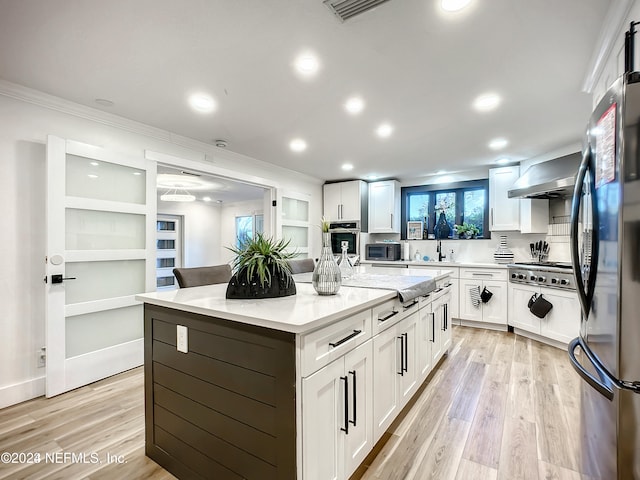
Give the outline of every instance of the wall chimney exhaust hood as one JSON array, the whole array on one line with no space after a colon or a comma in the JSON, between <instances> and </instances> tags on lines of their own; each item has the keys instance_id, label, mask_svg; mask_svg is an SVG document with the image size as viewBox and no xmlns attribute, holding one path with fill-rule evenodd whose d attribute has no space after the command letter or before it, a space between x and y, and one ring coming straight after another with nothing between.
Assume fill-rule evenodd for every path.
<instances>
[{"instance_id":1,"label":"wall chimney exhaust hood","mask_svg":"<svg viewBox=\"0 0 640 480\"><path fill-rule=\"evenodd\" d=\"M582 157L580 152L575 153L533 165L524 172L516 181L508 192L508 198L541 198L546 199L555 198L572 197L576 178Z\"/></svg>"}]
</instances>

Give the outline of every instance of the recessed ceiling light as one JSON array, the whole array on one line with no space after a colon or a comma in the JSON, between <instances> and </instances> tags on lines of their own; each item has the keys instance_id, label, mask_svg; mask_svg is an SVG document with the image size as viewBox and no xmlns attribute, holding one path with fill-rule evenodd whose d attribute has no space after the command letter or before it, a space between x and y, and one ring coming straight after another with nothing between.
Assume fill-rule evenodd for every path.
<instances>
[{"instance_id":1,"label":"recessed ceiling light","mask_svg":"<svg viewBox=\"0 0 640 480\"><path fill-rule=\"evenodd\" d=\"M364 102L362 98L358 97L351 97L346 101L345 105L345 109L351 114L355 115L361 112L364 108Z\"/></svg>"},{"instance_id":2,"label":"recessed ceiling light","mask_svg":"<svg viewBox=\"0 0 640 480\"><path fill-rule=\"evenodd\" d=\"M302 139L297 138L292 140L289 145L290 149L295 152L303 152L307 147L307 143Z\"/></svg>"},{"instance_id":3,"label":"recessed ceiling light","mask_svg":"<svg viewBox=\"0 0 640 480\"><path fill-rule=\"evenodd\" d=\"M212 200L211 197L206 196L202 198L203 201L208 202Z\"/></svg>"},{"instance_id":4,"label":"recessed ceiling light","mask_svg":"<svg viewBox=\"0 0 640 480\"><path fill-rule=\"evenodd\" d=\"M503 165L508 163L511 161L507 158L501 158L495 161L496 164Z\"/></svg>"},{"instance_id":5,"label":"recessed ceiling light","mask_svg":"<svg viewBox=\"0 0 640 480\"><path fill-rule=\"evenodd\" d=\"M346 171L350 171L353 170L354 166L353 165L349 163L344 163L341 168Z\"/></svg>"},{"instance_id":6,"label":"recessed ceiling light","mask_svg":"<svg viewBox=\"0 0 640 480\"><path fill-rule=\"evenodd\" d=\"M96 100L95 98L95 103L102 106L106 107L110 107L114 106L114 102L106 99L98 98Z\"/></svg>"},{"instance_id":7,"label":"recessed ceiling light","mask_svg":"<svg viewBox=\"0 0 640 480\"><path fill-rule=\"evenodd\" d=\"M379 178L377 175L373 174L367 176L367 179L371 180L375 180Z\"/></svg>"},{"instance_id":8,"label":"recessed ceiling light","mask_svg":"<svg viewBox=\"0 0 640 480\"><path fill-rule=\"evenodd\" d=\"M133 175L138 176L139 176L143 173L139 172L133 172Z\"/></svg>"},{"instance_id":9,"label":"recessed ceiling light","mask_svg":"<svg viewBox=\"0 0 640 480\"><path fill-rule=\"evenodd\" d=\"M502 138L498 138L491 140L489 144L488 145L490 149L495 150L499 150L504 148L508 145L508 141L506 139Z\"/></svg>"},{"instance_id":10,"label":"recessed ceiling light","mask_svg":"<svg viewBox=\"0 0 640 480\"><path fill-rule=\"evenodd\" d=\"M319 69L319 62L316 56L311 53L304 53L297 57L294 64L297 71L302 75L307 76L311 76L317 73Z\"/></svg>"},{"instance_id":11,"label":"recessed ceiling light","mask_svg":"<svg viewBox=\"0 0 640 480\"><path fill-rule=\"evenodd\" d=\"M446 173L446 170L440 170L436 172L436 175L442 175Z\"/></svg>"},{"instance_id":12,"label":"recessed ceiling light","mask_svg":"<svg viewBox=\"0 0 640 480\"><path fill-rule=\"evenodd\" d=\"M479 96L474 100L473 104L473 108L478 111L484 112L493 110L500 104L501 100L500 96L494 93L488 93Z\"/></svg>"},{"instance_id":13,"label":"recessed ceiling light","mask_svg":"<svg viewBox=\"0 0 640 480\"><path fill-rule=\"evenodd\" d=\"M94 179L98 178L98 175L92 174L88 174L87 176L92 179Z\"/></svg>"},{"instance_id":14,"label":"recessed ceiling light","mask_svg":"<svg viewBox=\"0 0 640 480\"><path fill-rule=\"evenodd\" d=\"M455 12L463 9L469 4L471 0L441 0L441 8L448 12Z\"/></svg>"},{"instance_id":15,"label":"recessed ceiling light","mask_svg":"<svg viewBox=\"0 0 640 480\"><path fill-rule=\"evenodd\" d=\"M90 162L90 165L93 166L98 166L99 164L98 162L94 161Z\"/></svg>"},{"instance_id":16,"label":"recessed ceiling light","mask_svg":"<svg viewBox=\"0 0 640 480\"><path fill-rule=\"evenodd\" d=\"M214 99L207 95L202 93L198 93L190 96L189 99L189 103L194 110L204 113L208 113L213 111L216 106Z\"/></svg>"},{"instance_id":17,"label":"recessed ceiling light","mask_svg":"<svg viewBox=\"0 0 640 480\"><path fill-rule=\"evenodd\" d=\"M389 124L388 123L384 123L380 125L379 125L377 129L376 128L376 133L379 137L383 138L387 138L391 135L393 131L393 127Z\"/></svg>"}]
</instances>

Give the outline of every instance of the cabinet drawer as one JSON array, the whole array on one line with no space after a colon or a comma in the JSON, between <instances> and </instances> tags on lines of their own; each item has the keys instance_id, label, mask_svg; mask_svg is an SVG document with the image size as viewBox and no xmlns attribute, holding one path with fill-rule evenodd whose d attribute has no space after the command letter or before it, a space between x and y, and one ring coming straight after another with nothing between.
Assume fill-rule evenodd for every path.
<instances>
[{"instance_id":1,"label":"cabinet drawer","mask_svg":"<svg viewBox=\"0 0 640 480\"><path fill-rule=\"evenodd\" d=\"M414 312L419 310L420 306L420 302L419 298L403 303L397 298L377 306L372 309L372 329L373 335L377 335L380 332L385 330L399 321L405 318Z\"/></svg>"},{"instance_id":2,"label":"cabinet drawer","mask_svg":"<svg viewBox=\"0 0 640 480\"><path fill-rule=\"evenodd\" d=\"M507 269L493 268L461 268L460 273L460 279L487 280L499 280L506 281L508 276L507 273Z\"/></svg>"},{"instance_id":3,"label":"cabinet drawer","mask_svg":"<svg viewBox=\"0 0 640 480\"><path fill-rule=\"evenodd\" d=\"M301 368L302 376L306 377L365 342L372 336L371 320L372 316L372 310L368 309L359 313L301 337Z\"/></svg>"}]
</instances>

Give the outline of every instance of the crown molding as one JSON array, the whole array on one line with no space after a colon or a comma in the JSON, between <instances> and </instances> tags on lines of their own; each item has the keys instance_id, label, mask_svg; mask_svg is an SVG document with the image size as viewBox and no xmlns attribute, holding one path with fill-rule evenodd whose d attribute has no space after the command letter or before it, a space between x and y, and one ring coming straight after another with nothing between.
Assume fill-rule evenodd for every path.
<instances>
[{"instance_id":1,"label":"crown molding","mask_svg":"<svg viewBox=\"0 0 640 480\"><path fill-rule=\"evenodd\" d=\"M321 179L222 148L133 120L86 106L18 84L6 80L0 77L0 95L6 96L21 101L125 131L159 140L194 151L192 157L199 158L203 157L206 162L215 163L219 160L235 163L240 162L260 166L273 172L275 179L282 173L306 182L319 185L325 182Z\"/></svg>"},{"instance_id":2,"label":"crown molding","mask_svg":"<svg viewBox=\"0 0 640 480\"><path fill-rule=\"evenodd\" d=\"M614 47L628 15L636 0L614 0L610 5L601 29L596 46L591 58L582 86L582 91L591 94L595 87L603 72L610 55Z\"/></svg>"}]
</instances>

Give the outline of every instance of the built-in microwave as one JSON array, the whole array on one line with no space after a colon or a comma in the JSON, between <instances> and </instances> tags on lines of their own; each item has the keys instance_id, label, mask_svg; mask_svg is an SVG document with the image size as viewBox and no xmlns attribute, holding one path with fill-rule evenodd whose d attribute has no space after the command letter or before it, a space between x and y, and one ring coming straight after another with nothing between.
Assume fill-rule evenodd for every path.
<instances>
[{"instance_id":1,"label":"built-in microwave","mask_svg":"<svg viewBox=\"0 0 640 480\"><path fill-rule=\"evenodd\" d=\"M342 246L343 242L347 242L347 252L349 256L359 255L360 227L360 221L353 221L351 222L336 222L330 223L329 230L330 234L332 251L334 255L340 255L342 252Z\"/></svg>"},{"instance_id":2,"label":"built-in microwave","mask_svg":"<svg viewBox=\"0 0 640 480\"><path fill-rule=\"evenodd\" d=\"M365 256L366 260L378 260L395 261L401 259L401 243L385 243L366 244Z\"/></svg>"}]
</instances>

